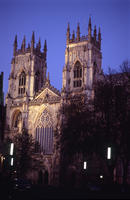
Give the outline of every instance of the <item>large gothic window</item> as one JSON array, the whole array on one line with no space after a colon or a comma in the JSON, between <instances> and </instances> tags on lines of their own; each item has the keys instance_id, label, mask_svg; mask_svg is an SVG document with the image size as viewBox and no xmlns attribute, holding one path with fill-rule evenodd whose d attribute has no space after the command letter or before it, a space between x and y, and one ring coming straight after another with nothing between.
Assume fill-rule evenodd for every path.
<instances>
[{"instance_id":1,"label":"large gothic window","mask_svg":"<svg viewBox=\"0 0 130 200\"><path fill-rule=\"evenodd\" d=\"M43 152L45 154L52 154L53 150L53 129L52 120L50 114L46 111L48 110L44 110L39 119L38 120L37 126L36 128L35 137L36 141L38 141L40 145L41 152Z\"/></svg>"},{"instance_id":2,"label":"large gothic window","mask_svg":"<svg viewBox=\"0 0 130 200\"><path fill-rule=\"evenodd\" d=\"M74 88L79 87L83 86L82 85L82 69L81 65L79 61L77 61L74 67L73 74L74 81L73 82L73 86Z\"/></svg>"},{"instance_id":3,"label":"large gothic window","mask_svg":"<svg viewBox=\"0 0 130 200\"><path fill-rule=\"evenodd\" d=\"M25 94L26 78L26 76L25 72L22 72L19 77L19 87L18 91L19 95Z\"/></svg>"}]
</instances>

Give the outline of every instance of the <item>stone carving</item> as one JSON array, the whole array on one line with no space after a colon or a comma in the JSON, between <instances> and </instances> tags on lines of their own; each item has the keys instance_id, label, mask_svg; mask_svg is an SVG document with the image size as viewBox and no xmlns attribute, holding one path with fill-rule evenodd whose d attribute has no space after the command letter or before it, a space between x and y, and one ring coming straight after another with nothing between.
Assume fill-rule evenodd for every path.
<instances>
[{"instance_id":1,"label":"stone carving","mask_svg":"<svg viewBox=\"0 0 130 200\"><path fill-rule=\"evenodd\" d=\"M49 113L48 112L46 108L42 113L38 120L37 125L38 128L45 127L51 127L52 125L52 119Z\"/></svg>"}]
</instances>

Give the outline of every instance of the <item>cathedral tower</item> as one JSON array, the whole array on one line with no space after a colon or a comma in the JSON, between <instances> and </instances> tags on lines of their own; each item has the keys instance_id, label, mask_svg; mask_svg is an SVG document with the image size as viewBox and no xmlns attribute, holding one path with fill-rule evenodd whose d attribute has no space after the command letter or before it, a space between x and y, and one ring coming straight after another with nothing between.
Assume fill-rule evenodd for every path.
<instances>
[{"instance_id":1,"label":"cathedral tower","mask_svg":"<svg viewBox=\"0 0 130 200\"><path fill-rule=\"evenodd\" d=\"M18 118L21 118L23 123L25 116L27 116L28 110L27 106L29 101L34 99L34 97L39 90L45 85L46 79L46 75L47 65L46 60L47 52L47 48L46 39L44 44L43 51L41 51L41 43L40 38L35 47L35 36L33 31L31 40L31 44L28 44L28 46L26 49L26 41L25 36L24 36L21 47L20 49L16 48L18 47L17 40L17 36L15 36L14 45L13 56L11 64L11 72L9 76L9 83L8 92L6 98L7 112L8 114L7 119L7 123L11 128L10 120L11 116L10 114L13 109L13 108L20 107L21 104L22 106L22 113L19 114L19 110L16 116L23 115Z\"/></svg>"},{"instance_id":2,"label":"cathedral tower","mask_svg":"<svg viewBox=\"0 0 130 200\"><path fill-rule=\"evenodd\" d=\"M99 31L98 36L97 38L97 34L96 25L94 28L93 35L92 32L91 18L89 18L88 31L88 35L82 36L80 34L80 25L78 24L77 26L76 37L74 31L73 32L72 37L70 37L70 27L68 23L67 34L67 38L65 54L65 65L63 69L62 95L73 94L71 95L78 94L87 94L90 98L93 94L93 86L95 82L100 76L102 72L101 67L102 56L101 49L101 37L100 28Z\"/></svg>"},{"instance_id":3,"label":"cathedral tower","mask_svg":"<svg viewBox=\"0 0 130 200\"><path fill-rule=\"evenodd\" d=\"M11 66L11 72L9 78L9 83L8 96L9 94L12 98L19 99L21 100L22 98L27 96L30 98L28 99L33 99L34 96L36 92L38 92L45 83L46 79L46 70L47 66L46 61L46 55L47 51L46 40L45 42L43 52L41 52L41 45L40 38L35 48L35 40L34 33L33 31L31 42L31 47L29 43L27 49L26 46L26 41L24 36L24 38L21 47L21 49L17 49L17 36L15 37L14 46L14 51Z\"/></svg>"}]
</instances>

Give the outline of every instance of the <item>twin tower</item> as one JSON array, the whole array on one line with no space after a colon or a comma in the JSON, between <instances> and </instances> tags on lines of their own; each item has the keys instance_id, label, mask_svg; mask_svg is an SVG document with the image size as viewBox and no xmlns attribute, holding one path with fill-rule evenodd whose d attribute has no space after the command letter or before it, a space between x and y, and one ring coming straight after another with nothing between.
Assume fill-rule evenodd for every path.
<instances>
[{"instance_id":1,"label":"twin tower","mask_svg":"<svg viewBox=\"0 0 130 200\"><path fill-rule=\"evenodd\" d=\"M36 46L35 44L34 31L32 35L31 43L26 48L25 36L20 49L17 48L17 35L15 38L13 56L11 64L11 71L9 77L9 81L8 92L6 98L6 103L7 107L6 112L6 134L11 137L21 131L23 126L25 126L30 134L38 141L41 147L41 150L44 154L44 158L46 158L46 162L44 163L43 172L45 167L48 174L50 184L56 182L58 179L58 175L57 171L59 164L59 154L56 145L56 138L54 131L58 123L57 114L63 102L66 97L77 94L85 94L91 98L94 94L94 85L98 79L102 77L101 63L102 59L101 46L101 35L100 28L97 36L96 26L94 29L94 33L92 35L91 18L89 18L88 31L88 35L82 36L80 34L80 28L78 23L76 38L74 33L70 37L70 29L69 24L67 30L67 39L65 53L65 64L63 69L62 88L60 92L51 85L49 78L46 74L47 68L46 55L47 57L47 45L45 40L44 46L41 52L41 44L40 39Z\"/></svg>"},{"instance_id":2,"label":"twin tower","mask_svg":"<svg viewBox=\"0 0 130 200\"><path fill-rule=\"evenodd\" d=\"M102 56L101 49L101 38L100 27L97 35L96 25L94 28L93 35L92 32L91 18L89 18L88 29L88 35L82 36L80 34L80 28L78 23L77 29L76 38L73 30L72 37L70 37L70 28L68 23L66 38L67 37L66 41L65 60L65 65L63 69L62 86L62 93L64 94L69 93L73 94L82 92L83 93L87 93L90 95L93 88L93 83L99 76L102 72L101 67ZM26 49L26 41L24 37L21 47L21 49L17 49L17 35L15 38L13 55L11 71L9 79L10 81L8 94L15 98L18 97L22 97L28 95L29 99L33 99L34 95L44 86L47 79L46 73L47 69L46 57L47 53L47 48L46 39L44 44L43 51L41 51L41 43L40 38L35 48L35 37L33 31L31 42L28 46ZM21 81L26 76L26 87L23 86L25 85L21 82L18 83L18 79L21 74Z\"/></svg>"}]
</instances>

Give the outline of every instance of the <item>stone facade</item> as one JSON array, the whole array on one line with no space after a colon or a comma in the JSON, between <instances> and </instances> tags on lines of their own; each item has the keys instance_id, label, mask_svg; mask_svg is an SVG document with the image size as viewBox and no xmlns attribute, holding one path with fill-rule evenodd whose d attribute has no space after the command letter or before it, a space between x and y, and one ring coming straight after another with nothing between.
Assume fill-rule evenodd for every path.
<instances>
[{"instance_id":1,"label":"stone facade","mask_svg":"<svg viewBox=\"0 0 130 200\"><path fill-rule=\"evenodd\" d=\"M88 31L88 35L86 36L80 36L80 28L78 23L77 29L77 33L76 38L74 33L73 31L72 38L70 38L70 28L68 23L67 36L67 43L65 53L65 65L63 71L63 92L72 94L73 95L79 93L86 94L90 97L94 96L93 95L93 86L94 82L102 76L101 61L102 63L101 42L101 37L100 28L99 30L98 37L97 39L96 26L94 29L94 34L92 37L91 31L92 33L91 24L91 19L89 19Z\"/></svg>"},{"instance_id":2,"label":"stone facade","mask_svg":"<svg viewBox=\"0 0 130 200\"><path fill-rule=\"evenodd\" d=\"M6 120L6 136L13 137L11 136L21 131L24 124L28 131L40 143L42 151L40 155L44 155L44 161L45 169L41 169L42 173L48 173L48 178L49 184L58 184L59 162L59 152L57 152L56 147L55 129L57 124L57 115L63 99L69 94L74 95L78 93L87 94L90 98L94 95L93 85L96 80L102 76L101 63L102 59L101 46L101 34L99 29L98 37L97 39L96 28L95 26L93 37L91 31L91 19L89 19L88 32L88 36L80 36L80 29L78 24L76 39L74 33L72 34L72 38L70 38L70 30L69 25L67 31L67 43L65 53L65 65L63 69L63 84L61 93L50 84L49 75L46 75L47 65L46 60L47 46L45 41L43 53L41 50L41 46L40 39L35 48L35 43L34 32L32 36L31 44L26 49L25 36L22 43L21 49L17 49L17 36L15 37L13 58L11 64L11 72L9 78L9 83L8 92L6 98L6 105L7 109ZM34 179L38 178L38 172L33 172L32 178Z\"/></svg>"}]
</instances>

